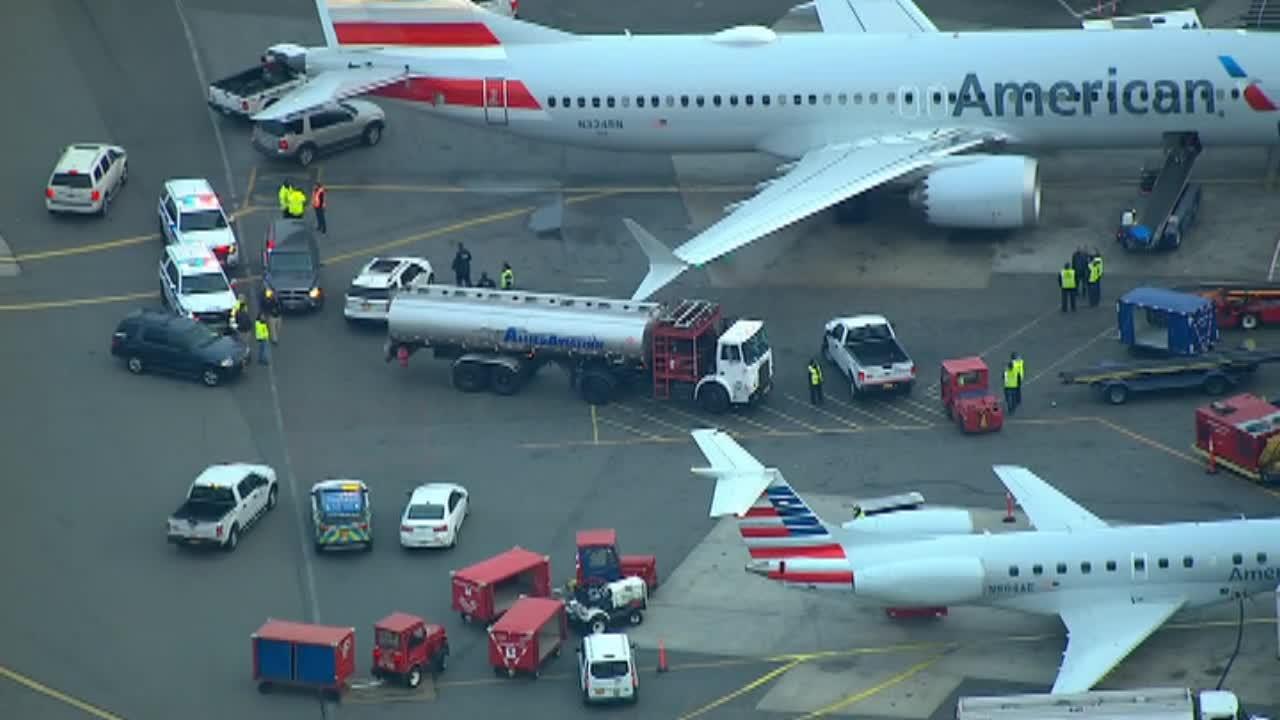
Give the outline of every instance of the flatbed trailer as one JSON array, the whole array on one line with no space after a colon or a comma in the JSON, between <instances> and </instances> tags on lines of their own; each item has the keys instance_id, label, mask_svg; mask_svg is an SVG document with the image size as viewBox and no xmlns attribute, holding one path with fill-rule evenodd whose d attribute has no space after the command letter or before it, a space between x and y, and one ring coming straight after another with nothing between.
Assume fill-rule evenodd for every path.
<instances>
[{"instance_id":1,"label":"flatbed trailer","mask_svg":"<svg viewBox=\"0 0 1280 720\"><path fill-rule=\"evenodd\" d=\"M1280 361L1280 353L1265 351L1225 351L1188 358L1172 358L1130 363L1104 363L1089 369L1065 371L1058 374L1063 384L1087 385L1098 389L1103 398L1112 404L1124 404L1131 394L1159 390L1201 387L1208 395L1221 395L1257 371L1261 365Z\"/></svg>"}]
</instances>

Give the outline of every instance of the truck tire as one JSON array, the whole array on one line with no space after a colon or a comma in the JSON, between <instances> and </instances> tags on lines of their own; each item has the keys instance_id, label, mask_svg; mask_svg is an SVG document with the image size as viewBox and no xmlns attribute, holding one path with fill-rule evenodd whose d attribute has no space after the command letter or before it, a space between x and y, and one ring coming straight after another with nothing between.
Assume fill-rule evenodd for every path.
<instances>
[{"instance_id":1,"label":"truck tire","mask_svg":"<svg viewBox=\"0 0 1280 720\"><path fill-rule=\"evenodd\" d=\"M268 511L273 510L276 506L278 502L278 487L273 486L269 491L267 505L266 507Z\"/></svg>"},{"instance_id":2,"label":"truck tire","mask_svg":"<svg viewBox=\"0 0 1280 720\"><path fill-rule=\"evenodd\" d=\"M1104 396L1108 402L1114 405L1125 404L1129 393L1127 386L1120 384L1112 384L1104 388Z\"/></svg>"},{"instance_id":3,"label":"truck tire","mask_svg":"<svg viewBox=\"0 0 1280 720\"><path fill-rule=\"evenodd\" d=\"M708 383L698 392L697 401L704 410L712 414L722 414L728 411L730 404L730 399L727 391L721 385L714 383Z\"/></svg>"},{"instance_id":4,"label":"truck tire","mask_svg":"<svg viewBox=\"0 0 1280 720\"><path fill-rule=\"evenodd\" d=\"M133 356L128 358L126 365L129 371L134 374L142 374L145 369L142 359L136 356Z\"/></svg>"},{"instance_id":5,"label":"truck tire","mask_svg":"<svg viewBox=\"0 0 1280 720\"><path fill-rule=\"evenodd\" d=\"M590 623L590 630L592 634L602 634L608 631L608 624L604 617L596 617Z\"/></svg>"},{"instance_id":6,"label":"truck tire","mask_svg":"<svg viewBox=\"0 0 1280 720\"><path fill-rule=\"evenodd\" d=\"M914 381L908 381L901 386L901 395L905 397L909 397L912 393L914 384Z\"/></svg>"},{"instance_id":7,"label":"truck tire","mask_svg":"<svg viewBox=\"0 0 1280 720\"><path fill-rule=\"evenodd\" d=\"M444 650L440 651L436 658L434 671L437 675L443 673L447 670L448 664L448 657L449 653L447 647Z\"/></svg>"},{"instance_id":8,"label":"truck tire","mask_svg":"<svg viewBox=\"0 0 1280 720\"><path fill-rule=\"evenodd\" d=\"M585 401L593 405L606 405L611 402L616 393L618 383L612 375L600 370L585 370L579 380L580 394Z\"/></svg>"},{"instance_id":9,"label":"truck tire","mask_svg":"<svg viewBox=\"0 0 1280 720\"><path fill-rule=\"evenodd\" d=\"M1258 316L1253 313L1246 313L1241 316L1241 327L1246 330L1252 330L1257 328L1260 324Z\"/></svg>"},{"instance_id":10,"label":"truck tire","mask_svg":"<svg viewBox=\"0 0 1280 720\"><path fill-rule=\"evenodd\" d=\"M369 124L362 133L362 140L366 146L373 146L378 144L382 136L383 126L381 122L376 121Z\"/></svg>"},{"instance_id":11,"label":"truck tire","mask_svg":"<svg viewBox=\"0 0 1280 720\"><path fill-rule=\"evenodd\" d=\"M238 545L238 534L239 530L238 525L233 524L229 530L226 540L223 545L223 549L227 552L234 552Z\"/></svg>"},{"instance_id":12,"label":"truck tire","mask_svg":"<svg viewBox=\"0 0 1280 720\"><path fill-rule=\"evenodd\" d=\"M405 684L410 688L416 688L420 685L422 677L422 672L420 667L414 664L405 675Z\"/></svg>"},{"instance_id":13,"label":"truck tire","mask_svg":"<svg viewBox=\"0 0 1280 720\"><path fill-rule=\"evenodd\" d=\"M489 367L475 362L465 361L454 364L452 372L452 381L455 388L462 392L472 393L481 391L489 386Z\"/></svg>"},{"instance_id":14,"label":"truck tire","mask_svg":"<svg viewBox=\"0 0 1280 720\"><path fill-rule=\"evenodd\" d=\"M628 614L627 619L628 623L633 626L637 626L643 623L644 616L642 611L638 609L634 609Z\"/></svg>"},{"instance_id":15,"label":"truck tire","mask_svg":"<svg viewBox=\"0 0 1280 720\"><path fill-rule=\"evenodd\" d=\"M1218 375L1211 375L1206 377L1203 383L1203 389L1208 395L1215 396L1219 396L1223 394L1228 390L1229 384L1225 377Z\"/></svg>"},{"instance_id":16,"label":"truck tire","mask_svg":"<svg viewBox=\"0 0 1280 720\"><path fill-rule=\"evenodd\" d=\"M520 373L504 365L492 368L490 378L490 388L496 395L509 396L517 394L521 390L525 377Z\"/></svg>"}]
</instances>

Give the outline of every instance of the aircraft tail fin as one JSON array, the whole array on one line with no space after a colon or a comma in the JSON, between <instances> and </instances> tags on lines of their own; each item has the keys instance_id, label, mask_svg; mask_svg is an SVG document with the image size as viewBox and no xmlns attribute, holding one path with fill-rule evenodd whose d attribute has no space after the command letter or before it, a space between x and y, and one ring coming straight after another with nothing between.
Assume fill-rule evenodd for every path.
<instances>
[{"instance_id":1,"label":"aircraft tail fin","mask_svg":"<svg viewBox=\"0 0 1280 720\"><path fill-rule=\"evenodd\" d=\"M575 38L572 34L517 19L519 0L490 0L479 4L464 0L315 0L327 46L392 46L472 48L500 50L503 45L561 42Z\"/></svg>"},{"instance_id":2,"label":"aircraft tail fin","mask_svg":"<svg viewBox=\"0 0 1280 720\"><path fill-rule=\"evenodd\" d=\"M677 278L688 268L689 264L682 260L665 245L632 219L624 217L623 222L647 256L649 263L649 270L645 278L632 296L632 300L644 300Z\"/></svg>"},{"instance_id":3,"label":"aircraft tail fin","mask_svg":"<svg viewBox=\"0 0 1280 720\"><path fill-rule=\"evenodd\" d=\"M845 552L832 527L823 521L791 487L777 469L765 467L725 432L713 428L692 431L693 438L709 463L709 467L691 468L694 474L715 479L716 483L710 513L711 517L736 516L739 531L753 560L772 560L798 558L846 558Z\"/></svg>"}]
</instances>

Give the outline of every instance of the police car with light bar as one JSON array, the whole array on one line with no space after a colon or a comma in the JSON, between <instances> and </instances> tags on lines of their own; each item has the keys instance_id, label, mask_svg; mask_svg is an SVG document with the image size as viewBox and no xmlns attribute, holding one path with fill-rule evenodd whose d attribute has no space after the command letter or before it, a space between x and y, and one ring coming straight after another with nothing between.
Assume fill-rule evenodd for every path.
<instances>
[{"instance_id":1,"label":"police car with light bar","mask_svg":"<svg viewBox=\"0 0 1280 720\"><path fill-rule=\"evenodd\" d=\"M191 318L222 332L228 331L231 325L231 314L235 308L236 298L217 258L204 245L177 245L168 246L158 268L163 302L176 314Z\"/></svg>"},{"instance_id":2,"label":"police car with light bar","mask_svg":"<svg viewBox=\"0 0 1280 720\"><path fill-rule=\"evenodd\" d=\"M206 179L174 179L165 182L158 204L160 232L168 244L196 244L207 248L214 253L218 261L229 267L238 266L240 259L239 248L236 237L221 202Z\"/></svg>"}]
</instances>

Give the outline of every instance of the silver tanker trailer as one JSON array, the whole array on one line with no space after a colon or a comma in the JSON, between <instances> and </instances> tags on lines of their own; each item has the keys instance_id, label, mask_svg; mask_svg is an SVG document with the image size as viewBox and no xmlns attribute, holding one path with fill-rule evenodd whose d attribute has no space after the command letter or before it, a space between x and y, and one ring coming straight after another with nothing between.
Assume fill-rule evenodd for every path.
<instances>
[{"instance_id":1,"label":"silver tanker trailer","mask_svg":"<svg viewBox=\"0 0 1280 720\"><path fill-rule=\"evenodd\" d=\"M501 395L514 395L541 366L553 362L569 370L570 382L589 404L606 404L627 386L639 381L650 384L655 398L662 399L684 394L712 413L760 400L772 388L772 354L761 320L724 321L718 304L691 299L674 304L436 285L425 285L399 291L393 296L388 313L387 362L396 357L404 368L413 352L430 347L436 357L452 359L452 383L463 392L490 390Z\"/></svg>"}]
</instances>

